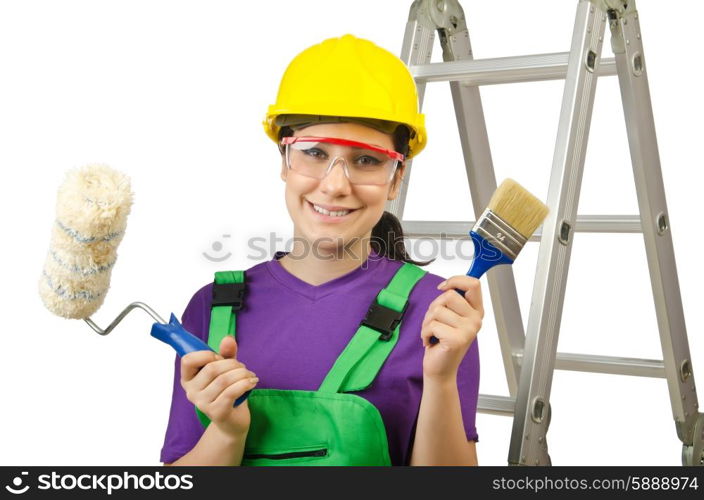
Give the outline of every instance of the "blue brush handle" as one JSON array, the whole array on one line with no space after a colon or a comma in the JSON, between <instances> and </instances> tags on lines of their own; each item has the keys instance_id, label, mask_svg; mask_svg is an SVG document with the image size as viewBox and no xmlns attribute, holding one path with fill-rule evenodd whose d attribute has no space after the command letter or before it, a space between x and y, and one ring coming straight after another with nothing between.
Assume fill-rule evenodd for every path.
<instances>
[{"instance_id":1,"label":"blue brush handle","mask_svg":"<svg viewBox=\"0 0 704 500\"><path fill-rule=\"evenodd\" d=\"M182 357L190 352L201 351L205 350L214 352L209 345L183 328L172 312L169 324L154 323L151 332L152 336L172 346L176 351L179 357ZM243 395L236 399L233 406L237 406L246 400L251 391L247 391Z\"/></svg>"},{"instance_id":2,"label":"blue brush handle","mask_svg":"<svg viewBox=\"0 0 704 500\"><path fill-rule=\"evenodd\" d=\"M507 264L512 264L514 261L508 257L495 247L489 241L473 231L470 231L469 234L473 242L474 248L474 255L472 264L466 275L478 279L490 269L496 265ZM431 344L436 344L439 340L433 336L430 340ZM464 297L465 293L463 290L455 289L455 291Z\"/></svg>"},{"instance_id":3,"label":"blue brush handle","mask_svg":"<svg viewBox=\"0 0 704 500\"><path fill-rule=\"evenodd\" d=\"M504 254L487 240L474 231L470 231L469 235L472 239L474 246L474 259L467 275L478 279L487 271L497 265L506 264L511 264L515 262ZM464 296L464 291L457 290L460 294Z\"/></svg>"}]
</instances>

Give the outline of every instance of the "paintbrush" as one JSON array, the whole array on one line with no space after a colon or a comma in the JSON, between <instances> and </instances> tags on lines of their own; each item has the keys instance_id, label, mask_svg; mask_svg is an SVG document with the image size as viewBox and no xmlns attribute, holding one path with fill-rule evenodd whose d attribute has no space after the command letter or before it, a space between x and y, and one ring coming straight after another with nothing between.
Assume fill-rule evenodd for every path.
<instances>
[{"instance_id":1,"label":"paintbrush","mask_svg":"<svg viewBox=\"0 0 704 500\"><path fill-rule=\"evenodd\" d=\"M513 263L524 246L547 215L548 207L541 201L512 179L505 179L493 194L487 207L469 233L474 245L474 255L472 264L467 274L478 279L487 271L496 265Z\"/></svg>"},{"instance_id":2,"label":"paintbrush","mask_svg":"<svg viewBox=\"0 0 704 500\"><path fill-rule=\"evenodd\" d=\"M469 233L474 245L474 255L472 264L466 275L479 279L486 271L497 265L513 263L524 246L547 215L548 207L514 180L506 178L493 194L487 207ZM430 339L431 344L438 344L438 339L432 335ZM466 291L455 289L455 291L464 297Z\"/></svg>"},{"instance_id":3,"label":"paintbrush","mask_svg":"<svg viewBox=\"0 0 704 500\"><path fill-rule=\"evenodd\" d=\"M529 239L548 214L548 207L541 201L512 179L505 179L492 195L488 205L468 234L474 244L474 257L467 275L478 279L491 268L503 264L512 264ZM464 297L464 290L454 290Z\"/></svg>"}]
</instances>

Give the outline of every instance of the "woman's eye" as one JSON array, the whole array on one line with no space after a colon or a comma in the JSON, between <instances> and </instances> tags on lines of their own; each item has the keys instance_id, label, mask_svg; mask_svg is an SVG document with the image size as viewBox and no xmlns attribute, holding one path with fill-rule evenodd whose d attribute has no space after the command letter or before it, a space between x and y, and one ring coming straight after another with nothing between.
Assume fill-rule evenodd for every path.
<instances>
[{"instance_id":1,"label":"woman's eye","mask_svg":"<svg viewBox=\"0 0 704 500\"><path fill-rule=\"evenodd\" d=\"M325 152L317 148L311 148L303 150L303 153L310 157L314 159L323 159L327 156Z\"/></svg>"},{"instance_id":2,"label":"woman's eye","mask_svg":"<svg viewBox=\"0 0 704 500\"><path fill-rule=\"evenodd\" d=\"M381 165L382 161L372 156L364 155L365 156L358 157L356 161L357 164L364 167L371 167Z\"/></svg>"}]
</instances>

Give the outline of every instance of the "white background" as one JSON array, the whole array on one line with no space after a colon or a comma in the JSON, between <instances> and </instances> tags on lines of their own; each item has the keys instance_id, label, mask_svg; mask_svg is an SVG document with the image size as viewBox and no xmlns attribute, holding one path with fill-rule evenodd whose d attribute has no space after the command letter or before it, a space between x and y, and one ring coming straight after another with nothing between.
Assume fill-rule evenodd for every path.
<instances>
[{"instance_id":1,"label":"white background","mask_svg":"<svg viewBox=\"0 0 704 500\"><path fill-rule=\"evenodd\" d=\"M0 210L2 214L0 388L0 465L157 465L169 410L174 352L148 335L152 320L140 312L131 313L109 337L100 337L82 322L59 319L43 308L36 287L48 247L57 189L67 170L93 162L105 163L130 175L136 198L106 303L93 319L105 327L128 302L143 300L165 317L173 310L179 317L192 294L218 270L248 268L262 260L248 258L247 239L276 233L282 240L291 237L291 225L284 203L277 151L260 127L286 65L299 51L326 38L353 32L399 55L410 1L144 1L2 1L0 3ZM702 388L704 308L700 305L700 197L703 100L699 45L704 6L692 0L666 6L664 2L640 0L641 25L695 379ZM665 380L559 371L554 374L549 450L554 464L679 465L681 446L677 438ZM558 351L662 359L641 235L579 235L575 237ZM513 177L542 199L546 197L563 81L483 87L482 93L497 177ZM430 143L415 163L406 209L407 220L473 220L447 82L428 86L424 105ZM476 58L568 51L577 1L553 0L544 2L463 0ZM608 77L598 84L579 213L636 213L637 207L616 78ZM477 420L480 464L505 465L511 430L510 418L479 414ZM508 394L491 312L480 334L482 394ZM527 316L538 245L530 243L514 266L524 320ZM439 259L427 269L441 275L465 274L469 261ZM210 262L202 255L218 241L233 255L222 264ZM608 27L603 54L610 56ZM437 44L433 61L441 57Z\"/></svg>"}]
</instances>

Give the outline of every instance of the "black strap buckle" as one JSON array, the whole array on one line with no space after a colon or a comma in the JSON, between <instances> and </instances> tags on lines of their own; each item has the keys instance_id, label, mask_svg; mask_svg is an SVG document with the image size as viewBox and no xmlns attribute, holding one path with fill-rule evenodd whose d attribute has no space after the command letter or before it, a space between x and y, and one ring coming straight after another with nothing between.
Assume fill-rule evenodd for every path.
<instances>
[{"instance_id":1,"label":"black strap buckle","mask_svg":"<svg viewBox=\"0 0 704 500\"><path fill-rule=\"evenodd\" d=\"M379 340L388 341L392 336L394 331L400 322L404 313L408 306L407 300L401 312L397 311L380 304L374 300L361 324L372 328L381 333Z\"/></svg>"},{"instance_id":2,"label":"black strap buckle","mask_svg":"<svg viewBox=\"0 0 704 500\"><path fill-rule=\"evenodd\" d=\"M214 283L213 288L213 294L211 307L227 305L227 306L232 305L232 311L239 311L244 306L245 283L224 283L222 284Z\"/></svg>"}]
</instances>

